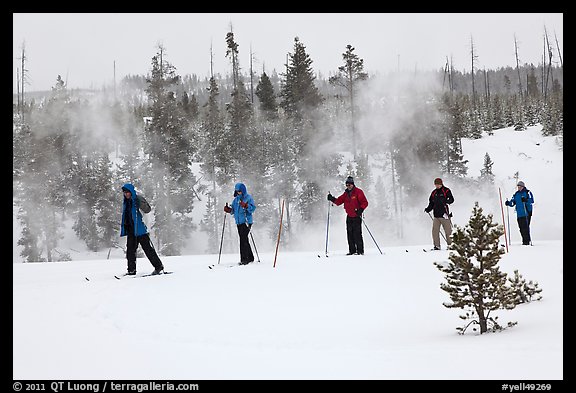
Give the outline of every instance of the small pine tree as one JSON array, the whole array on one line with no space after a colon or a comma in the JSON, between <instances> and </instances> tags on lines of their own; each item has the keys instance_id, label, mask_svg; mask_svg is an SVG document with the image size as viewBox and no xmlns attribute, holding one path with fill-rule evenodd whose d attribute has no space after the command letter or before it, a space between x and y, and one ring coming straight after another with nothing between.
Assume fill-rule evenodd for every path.
<instances>
[{"instance_id":1,"label":"small pine tree","mask_svg":"<svg viewBox=\"0 0 576 393\"><path fill-rule=\"evenodd\" d=\"M492 171L492 167L494 163L491 159L488 153L486 151L484 158L484 163L483 167L480 171L481 175L480 174L480 179L489 183L492 184L494 183L494 175Z\"/></svg>"},{"instance_id":2,"label":"small pine tree","mask_svg":"<svg viewBox=\"0 0 576 393\"><path fill-rule=\"evenodd\" d=\"M538 294L543 290L540 288L538 288L538 283L531 280L527 283L526 281L518 271L519 270L514 270L514 278L507 278L515 294L516 303L519 304L523 303L527 303L533 300L541 300L542 296Z\"/></svg>"},{"instance_id":3,"label":"small pine tree","mask_svg":"<svg viewBox=\"0 0 576 393\"><path fill-rule=\"evenodd\" d=\"M482 208L475 202L472 215L467 226L463 228L456 226L452 238L451 252L449 258L450 262L446 264L434 262L435 266L446 275L447 283L443 283L439 286L450 295L451 302L444 303L444 307L467 309L466 314L459 318L466 320L471 320L466 326L456 328L463 335L470 325L476 324L480 325L480 334L490 331L497 331L505 329L497 321L497 317L491 317L491 312L500 309L512 309L517 305L513 289L506 285L507 274L500 271L498 263L504 251L499 244L499 238L505 233L502 226L492 222L492 213L484 217ZM514 326L517 322L509 322L508 327Z\"/></svg>"}]
</instances>

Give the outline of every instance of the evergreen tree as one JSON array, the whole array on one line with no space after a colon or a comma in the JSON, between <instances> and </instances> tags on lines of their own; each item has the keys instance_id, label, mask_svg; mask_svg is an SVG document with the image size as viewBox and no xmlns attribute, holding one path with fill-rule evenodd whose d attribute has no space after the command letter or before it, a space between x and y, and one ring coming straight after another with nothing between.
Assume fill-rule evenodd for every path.
<instances>
[{"instance_id":1,"label":"evergreen tree","mask_svg":"<svg viewBox=\"0 0 576 393\"><path fill-rule=\"evenodd\" d=\"M206 209L199 226L201 231L206 232L208 240L205 251L208 253L215 253L219 251L219 247L221 236L217 228L218 222L216 216L226 214L221 212L216 203L216 199L213 194L212 190L207 193Z\"/></svg>"},{"instance_id":2,"label":"evergreen tree","mask_svg":"<svg viewBox=\"0 0 576 393\"><path fill-rule=\"evenodd\" d=\"M526 86L527 97L532 98L537 98L540 96L540 92L538 86L537 78L535 72L535 67L531 64L527 75L527 88Z\"/></svg>"},{"instance_id":3,"label":"evergreen tree","mask_svg":"<svg viewBox=\"0 0 576 393\"><path fill-rule=\"evenodd\" d=\"M112 170L112 166L107 153L103 152L98 154L96 162L96 176L95 181L96 191L98 198L96 202L96 225L98 229L98 234L99 246L104 247L110 247L114 245L119 234L118 216L119 206L119 191L117 185L119 183L116 179Z\"/></svg>"},{"instance_id":4,"label":"evergreen tree","mask_svg":"<svg viewBox=\"0 0 576 393\"><path fill-rule=\"evenodd\" d=\"M315 77L312 68L312 62L304 46L296 36L294 42L294 52L289 54L289 60L280 93L280 106L287 118L286 142L292 146L283 152L298 159L294 161L287 159L288 167L285 162L281 165L293 173L287 175L287 181L297 175L298 183L283 182L281 187L287 194L283 195L286 206L286 240L290 239L291 229L290 203L304 199L309 190L315 189L319 181L318 177L323 157L313 156L312 152L316 145L314 138L319 138L318 131L319 114L315 111L321 105L324 100L315 83ZM304 195L298 196L298 193L304 191ZM310 148L310 152L305 150Z\"/></svg>"},{"instance_id":5,"label":"evergreen tree","mask_svg":"<svg viewBox=\"0 0 576 393\"><path fill-rule=\"evenodd\" d=\"M194 93L190 98L187 93L188 92L184 92L180 104L181 108L188 122L193 122L197 120L199 111L198 107L198 103Z\"/></svg>"},{"instance_id":6,"label":"evergreen tree","mask_svg":"<svg viewBox=\"0 0 576 393\"><path fill-rule=\"evenodd\" d=\"M96 207L99 196L99 191L96 176L97 166L95 153L78 157L79 163L78 170L75 174L79 180L79 184L76 191L75 220L73 227L79 239L84 240L88 248L92 251L99 251L98 233L96 221Z\"/></svg>"},{"instance_id":7,"label":"evergreen tree","mask_svg":"<svg viewBox=\"0 0 576 393\"><path fill-rule=\"evenodd\" d=\"M492 116L492 120L491 129L494 130L504 128L506 125L504 117L504 113L503 109L502 102L500 95L492 95L492 105L491 103L493 118Z\"/></svg>"},{"instance_id":8,"label":"evergreen tree","mask_svg":"<svg viewBox=\"0 0 576 393\"><path fill-rule=\"evenodd\" d=\"M237 88L233 90L231 103L227 107L227 111L229 119L227 137L225 141L233 153L234 164L228 171L229 178L239 177L244 178L246 174L251 173L249 166L252 160L252 154L250 141L252 130L252 120L253 115L251 103L243 82L240 79L237 83Z\"/></svg>"},{"instance_id":9,"label":"evergreen tree","mask_svg":"<svg viewBox=\"0 0 576 393\"><path fill-rule=\"evenodd\" d=\"M294 38L294 52L289 54L289 61L287 65L287 72L283 74L285 78L281 88L280 96L281 100L280 105L288 116L300 119L304 118L307 110L316 108L323 102L323 98L317 88L314 82L316 78L312 69L312 61L306 52L306 48L300 41L298 37Z\"/></svg>"},{"instance_id":10,"label":"evergreen tree","mask_svg":"<svg viewBox=\"0 0 576 393\"><path fill-rule=\"evenodd\" d=\"M542 119L542 131L543 135L563 135L563 94L555 79L553 86L553 92L549 100L544 105Z\"/></svg>"},{"instance_id":11,"label":"evergreen tree","mask_svg":"<svg viewBox=\"0 0 576 393\"><path fill-rule=\"evenodd\" d=\"M352 152L355 157L356 154L356 147L357 139L355 123L355 117L356 109L355 104L356 92L359 82L368 79L368 74L364 70L364 60L359 58L354 52L355 48L350 45L346 45L346 50L342 55L344 62L343 66L338 67L338 72L336 75L329 77L329 82L330 84L342 87L346 90L350 101L351 126Z\"/></svg>"},{"instance_id":12,"label":"evergreen tree","mask_svg":"<svg viewBox=\"0 0 576 393\"><path fill-rule=\"evenodd\" d=\"M224 139L224 133L218 100L219 90L215 78L211 77L208 89L209 95L208 102L204 105L202 114L203 116L200 130L202 147L198 150L198 154L202 172L208 180L223 184L228 179L224 176L218 176L220 167L225 173L231 159L231 153L226 144L221 143Z\"/></svg>"},{"instance_id":13,"label":"evergreen tree","mask_svg":"<svg viewBox=\"0 0 576 393\"><path fill-rule=\"evenodd\" d=\"M539 295L542 289L538 287L538 283L531 280L528 283L519 272L518 270L514 270L514 278L508 278L511 287L514 292L515 296L515 300L516 304L527 303L533 300L541 300L543 296Z\"/></svg>"},{"instance_id":14,"label":"evergreen tree","mask_svg":"<svg viewBox=\"0 0 576 393\"><path fill-rule=\"evenodd\" d=\"M17 242L18 245L23 247L20 254L25 262L44 262L45 258L42 255L41 247L39 243L40 235L40 229L37 221L34 221L26 208L20 208L18 216L22 226L22 230L21 235Z\"/></svg>"},{"instance_id":15,"label":"evergreen tree","mask_svg":"<svg viewBox=\"0 0 576 393\"><path fill-rule=\"evenodd\" d=\"M485 182L492 184L494 183L494 177L495 177L492 171L492 167L494 163L492 161L488 153L486 151L484 158L484 162L483 167L480 171L481 175L480 174L480 179Z\"/></svg>"},{"instance_id":16,"label":"evergreen tree","mask_svg":"<svg viewBox=\"0 0 576 393\"><path fill-rule=\"evenodd\" d=\"M23 226L23 236L18 243L24 247L22 256L29 261L42 260L53 261L59 257L54 254L59 241L63 237L62 232L64 215L55 214L59 208L63 213L77 193L74 183L64 181L72 163L69 152L75 150L70 130L71 103L65 84L58 75L56 83L41 110L30 113L22 138L26 141L27 152L16 194L19 206L19 218ZM41 250L46 250L45 259Z\"/></svg>"},{"instance_id":17,"label":"evergreen tree","mask_svg":"<svg viewBox=\"0 0 576 393\"><path fill-rule=\"evenodd\" d=\"M237 89L237 85L239 81L240 71L239 63L238 58L238 49L239 45L235 42L234 37L234 33L231 31L226 34L226 38L225 38L227 46L227 50L225 56L230 58L232 66L233 89Z\"/></svg>"},{"instance_id":18,"label":"evergreen tree","mask_svg":"<svg viewBox=\"0 0 576 393\"><path fill-rule=\"evenodd\" d=\"M175 97L174 90L181 80L175 71L175 67L164 59L164 48L159 45L159 51L152 59L151 76L147 79L148 85L146 90L150 103L151 120L146 128L146 149L150 156L150 173L152 180L154 194L147 196L154 207L154 225L160 253L164 255L180 255L182 248L187 242L189 233L194 227L189 213L193 210L194 197L190 190L191 185L195 183L195 178L190 167L192 156L194 152L193 146L187 136L187 124L184 114Z\"/></svg>"},{"instance_id":19,"label":"evergreen tree","mask_svg":"<svg viewBox=\"0 0 576 393\"><path fill-rule=\"evenodd\" d=\"M188 107L188 113L190 117L191 120L194 121L198 120L199 116L199 106L197 98L195 94L192 94Z\"/></svg>"},{"instance_id":20,"label":"evergreen tree","mask_svg":"<svg viewBox=\"0 0 576 393\"><path fill-rule=\"evenodd\" d=\"M219 102L219 89L214 77L211 77L208 88L209 96L207 101L203 108L201 115L200 138L201 144L198 150L198 158L201 163L200 167L203 175L206 179L212 183L211 189L208 193L208 198L212 198L211 202L206 204L205 218L201 225L204 230L207 231L210 238L218 238L220 232L218 219L220 212L216 211L218 206L223 206L217 201L220 195L219 188L229 182L233 159L233 153L230 145L227 141L227 132L223 124L223 119L218 102ZM212 216L212 221L207 218Z\"/></svg>"},{"instance_id":21,"label":"evergreen tree","mask_svg":"<svg viewBox=\"0 0 576 393\"><path fill-rule=\"evenodd\" d=\"M497 318L490 316L491 312L500 309L513 309L516 305L514 291L506 285L507 275L500 271L498 263L504 250L499 243L499 238L505 233L502 226L492 222L492 214L484 215L481 207L476 201L468 225L464 228L456 226L452 236L451 252L449 256L450 262L446 263L434 262L435 266L446 275L446 282L440 285L441 289L449 294L451 301L443 303L445 307L466 309L466 314L460 317L465 320L472 320L465 326L456 329L463 335L470 324L479 324L481 334L490 331L496 331L505 329L498 323ZM517 324L509 322L508 327Z\"/></svg>"},{"instance_id":22,"label":"evergreen tree","mask_svg":"<svg viewBox=\"0 0 576 393\"><path fill-rule=\"evenodd\" d=\"M260 109L265 115L266 119L273 120L278 118L278 105L276 101L276 96L274 88L268 75L264 72L261 76L260 80L256 88L256 96L258 97L260 104Z\"/></svg>"},{"instance_id":23,"label":"evergreen tree","mask_svg":"<svg viewBox=\"0 0 576 393\"><path fill-rule=\"evenodd\" d=\"M356 161L356 173L355 178L359 179L362 183L364 189L368 189L372 183L372 174L371 174L369 158L368 154L362 154L357 156Z\"/></svg>"}]
</instances>

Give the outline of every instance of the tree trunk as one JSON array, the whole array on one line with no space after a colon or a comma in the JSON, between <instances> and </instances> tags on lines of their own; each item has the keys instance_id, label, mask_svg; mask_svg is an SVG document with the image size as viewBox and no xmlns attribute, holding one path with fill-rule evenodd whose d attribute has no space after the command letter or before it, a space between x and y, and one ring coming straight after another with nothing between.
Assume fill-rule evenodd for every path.
<instances>
[{"instance_id":1,"label":"tree trunk","mask_svg":"<svg viewBox=\"0 0 576 393\"><path fill-rule=\"evenodd\" d=\"M480 327L480 333L482 334L487 332L487 319L484 313L484 310L482 304L481 304L476 307L476 313L477 311Z\"/></svg>"}]
</instances>

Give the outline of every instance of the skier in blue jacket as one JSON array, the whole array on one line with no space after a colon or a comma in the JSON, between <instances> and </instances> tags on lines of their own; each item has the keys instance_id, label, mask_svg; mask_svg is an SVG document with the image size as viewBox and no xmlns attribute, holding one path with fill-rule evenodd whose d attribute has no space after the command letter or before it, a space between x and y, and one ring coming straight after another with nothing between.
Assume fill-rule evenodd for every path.
<instances>
[{"instance_id":1,"label":"skier in blue jacket","mask_svg":"<svg viewBox=\"0 0 576 393\"><path fill-rule=\"evenodd\" d=\"M142 215L141 210L147 213L150 211L150 205L141 195L137 195L133 185L130 183L126 183L122 187L124 197L123 201L121 231L120 236L127 236L126 253L128 268L126 275L136 275L136 251L139 244L142 246L145 254L155 269L152 274L162 274L164 271L164 267L153 246L150 239L147 228L142 219Z\"/></svg>"},{"instance_id":2,"label":"skier in blue jacket","mask_svg":"<svg viewBox=\"0 0 576 393\"><path fill-rule=\"evenodd\" d=\"M511 207L515 206L516 210L517 219L522 239L522 245L531 245L530 229L530 225L533 207L534 199L532 192L525 187L525 183L522 181L517 182L517 190L512 196L511 200L506 199L505 205Z\"/></svg>"},{"instance_id":3,"label":"skier in blue jacket","mask_svg":"<svg viewBox=\"0 0 576 393\"><path fill-rule=\"evenodd\" d=\"M257 207L251 195L247 193L247 187L241 182L235 184L234 199L230 207L227 202L223 210L233 215L237 226L240 242L240 264L242 265L250 263L254 261L254 256L250 246L248 237L253 223L253 213Z\"/></svg>"}]
</instances>

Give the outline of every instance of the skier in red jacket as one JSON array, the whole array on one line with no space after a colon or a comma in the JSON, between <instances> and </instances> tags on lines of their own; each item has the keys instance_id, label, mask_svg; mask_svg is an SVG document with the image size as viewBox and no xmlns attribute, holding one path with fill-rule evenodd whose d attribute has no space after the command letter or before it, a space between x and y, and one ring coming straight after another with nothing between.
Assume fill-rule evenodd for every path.
<instances>
[{"instance_id":1,"label":"skier in red jacket","mask_svg":"<svg viewBox=\"0 0 576 393\"><path fill-rule=\"evenodd\" d=\"M343 194L336 198L329 193L327 199L336 205L344 204L344 208L347 214L346 223L347 236L349 249L348 255L364 255L364 246L362 234L362 213L368 207L368 202L363 191L359 188L355 186L353 178L350 175L346 180L346 189Z\"/></svg>"}]
</instances>

